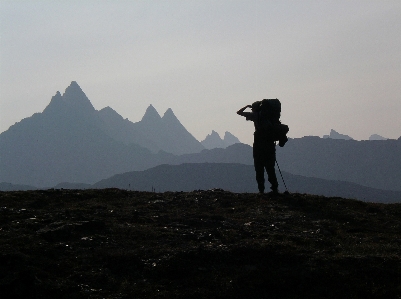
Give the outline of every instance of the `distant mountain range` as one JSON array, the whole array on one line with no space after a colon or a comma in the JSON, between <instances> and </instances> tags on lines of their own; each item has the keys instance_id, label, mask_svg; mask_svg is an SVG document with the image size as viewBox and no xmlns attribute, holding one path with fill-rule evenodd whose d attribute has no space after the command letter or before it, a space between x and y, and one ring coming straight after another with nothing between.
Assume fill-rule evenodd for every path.
<instances>
[{"instance_id":1,"label":"distant mountain range","mask_svg":"<svg viewBox=\"0 0 401 299\"><path fill-rule=\"evenodd\" d=\"M216 188L221 188L228 191L244 193L245 192L257 192L257 185L255 179L255 174L253 166L240 164L226 163L200 163L195 164L167 165L161 165L144 171L130 172L113 176L113 177L103 180L93 185L94 188L109 188L113 187L118 188L144 191L153 189L158 192L173 191L191 191L199 189L206 190ZM283 172L283 178L287 187L291 192L304 193L334 197L352 198L372 202L397 202L401 203L401 191L387 191L366 187L353 183L342 181L334 181L301 176ZM279 179L281 193L286 190L282 181L279 173L276 174Z\"/></svg>"},{"instance_id":2,"label":"distant mountain range","mask_svg":"<svg viewBox=\"0 0 401 299\"><path fill-rule=\"evenodd\" d=\"M277 159L282 169L291 173L309 177L313 177L331 180L338 180L347 181L373 188L388 190L396 190L401 191L401 137L397 140L360 141L352 140L324 139L317 137L304 137L302 138L290 139L284 147L277 150Z\"/></svg>"},{"instance_id":3,"label":"distant mountain range","mask_svg":"<svg viewBox=\"0 0 401 299\"><path fill-rule=\"evenodd\" d=\"M329 135L323 135L323 138L339 139L348 140L352 140L353 138L347 135L339 133L336 131L332 129L331 130ZM386 138L377 134L372 134L369 138L369 140L386 140L389 138Z\"/></svg>"},{"instance_id":4,"label":"distant mountain range","mask_svg":"<svg viewBox=\"0 0 401 299\"><path fill-rule=\"evenodd\" d=\"M372 134L369 138L369 140L386 140L389 138L386 138L377 134Z\"/></svg>"},{"instance_id":5,"label":"distant mountain range","mask_svg":"<svg viewBox=\"0 0 401 299\"><path fill-rule=\"evenodd\" d=\"M57 92L42 113L36 113L14 125L0 135L0 182L4 182L6 186L28 185L43 188L52 187L62 182L85 184L93 184L114 175L135 171L142 171L163 164L177 165L185 163L235 163L253 165L252 146L239 143L236 137L227 132L223 139L214 131L201 142L197 141L176 118L172 110L168 109L161 118L152 105L148 107L141 121L135 123L123 118L109 106L97 112L76 82L72 82L63 95ZM345 181L376 189L401 191L401 137L397 140L378 140L362 141L313 137L304 137L289 140L283 148L277 147L277 160L282 170L297 175L339 181Z\"/></svg>"},{"instance_id":6,"label":"distant mountain range","mask_svg":"<svg viewBox=\"0 0 401 299\"><path fill-rule=\"evenodd\" d=\"M352 140L353 138L347 135L338 133L338 132L332 129L331 130L331 131L329 135L324 135L323 138L339 139L348 140Z\"/></svg>"},{"instance_id":7,"label":"distant mountain range","mask_svg":"<svg viewBox=\"0 0 401 299\"><path fill-rule=\"evenodd\" d=\"M225 132L224 138L222 140L218 133L213 130L211 134L207 135L206 137L201 143L206 149L221 148L225 148L236 143L240 143L239 139L230 133L229 132Z\"/></svg>"},{"instance_id":8,"label":"distant mountain range","mask_svg":"<svg viewBox=\"0 0 401 299\"><path fill-rule=\"evenodd\" d=\"M160 165L144 171L137 171L120 174L111 177L100 181L92 185L72 184L58 184L55 188L73 189L116 188L140 191L154 191L158 192L173 191L181 191L206 190L218 188L229 191L243 193L247 192L252 193L257 192L257 186L253 166L249 165L229 163L198 163L194 164L165 165ZM342 181L335 181L294 175L284 171L282 174L286 185L290 192L314 194L330 197L336 197L351 198L371 202L392 203L396 202L401 203L401 191L388 191L366 187L353 183ZM279 173L277 173L279 180L281 193L286 190Z\"/></svg>"},{"instance_id":9,"label":"distant mountain range","mask_svg":"<svg viewBox=\"0 0 401 299\"><path fill-rule=\"evenodd\" d=\"M0 135L0 181L16 184L24 184L45 187L64 181L91 183L114 174L126 171L145 169L162 163L170 156L201 152L205 147L192 136L178 120L171 109L167 110L163 117L159 115L152 105L148 107L141 121L135 123L123 118L109 106L97 112L77 83L73 81L62 96L59 91L52 98L49 104L42 113L36 113L14 125Z\"/></svg>"}]
</instances>

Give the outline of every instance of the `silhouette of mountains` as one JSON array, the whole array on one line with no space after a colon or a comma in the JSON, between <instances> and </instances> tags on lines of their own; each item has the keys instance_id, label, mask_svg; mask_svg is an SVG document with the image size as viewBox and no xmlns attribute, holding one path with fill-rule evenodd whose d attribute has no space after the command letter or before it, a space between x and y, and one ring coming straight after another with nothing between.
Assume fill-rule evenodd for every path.
<instances>
[{"instance_id":1,"label":"silhouette of mountains","mask_svg":"<svg viewBox=\"0 0 401 299\"><path fill-rule=\"evenodd\" d=\"M338 181L346 181L373 188L387 190L401 191L401 137L397 140L369 141L326 139L315 137L302 137L289 140L283 148L277 146L277 160L281 169L290 173L303 176ZM224 149L218 148L210 150L204 150L200 153L169 157L164 164L198 163L239 163L253 166L252 147L245 144L235 144Z\"/></svg>"},{"instance_id":2,"label":"silhouette of mountains","mask_svg":"<svg viewBox=\"0 0 401 299\"><path fill-rule=\"evenodd\" d=\"M217 188L221 188L225 190L240 193L249 192L254 193L257 189L253 166L249 165L228 163L200 163L195 164L167 165L160 165L144 171L129 172L116 175L92 185L91 188L117 188L141 191L147 191L156 190L157 192L174 191L180 191L207 190ZM306 177L283 172L283 177L291 192L305 193L333 197L353 198L365 201L386 203L395 202L401 202L401 191L387 191L366 187L353 183L341 181L335 181ZM281 180L280 185L280 192L286 191ZM280 178L279 172L277 175Z\"/></svg>"},{"instance_id":3,"label":"silhouette of mountains","mask_svg":"<svg viewBox=\"0 0 401 299\"><path fill-rule=\"evenodd\" d=\"M332 129L331 130L329 135L323 135L323 138L327 139L328 138L334 139L353 140L353 138L348 135L339 133L336 131ZM390 139L377 134L372 134L369 138L369 140L373 141L374 140L385 140Z\"/></svg>"},{"instance_id":4,"label":"silhouette of mountains","mask_svg":"<svg viewBox=\"0 0 401 299\"><path fill-rule=\"evenodd\" d=\"M304 137L302 138L290 139L284 147L277 150L277 159L281 168L282 169L291 173L309 177L321 178L331 180L341 180L356 183L368 187L386 190L396 190L401 191L401 138L394 140L371 141L367 140L360 141L350 140L323 139L318 137Z\"/></svg>"},{"instance_id":5,"label":"silhouette of mountains","mask_svg":"<svg viewBox=\"0 0 401 299\"><path fill-rule=\"evenodd\" d=\"M221 148L225 148L236 143L240 143L239 139L233 135L229 132L226 131L223 139L221 139L220 135L216 132L213 130L211 134L207 135L206 137L201 143L206 149Z\"/></svg>"},{"instance_id":6,"label":"silhouette of mountains","mask_svg":"<svg viewBox=\"0 0 401 299\"><path fill-rule=\"evenodd\" d=\"M142 171L133 171L115 175L94 184L73 183L63 182L52 187L56 189L79 189L118 188L127 190L164 192L169 191L186 191L220 189L240 193L253 193L257 191L253 166L249 165L233 163L183 163L185 164L173 165L164 164ZM294 175L284 171L282 175L286 185L284 185L280 174L278 173L280 192L284 192L288 187L291 193L311 194L332 197L338 197L356 199L369 202L386 203L401 203L401 191L395 191L376 189L345 181L331 180ZM20 185L14 185L6 183L0 183L0 191L23 190L36 190L34 186Z\"/></svg>"},{"instance_id":7,"label":"silhouette of mountains","mask_svg":"<svg viewBox=\"0 0 401 299\"><path fill-rule=\"evenodd\" d=\"M87 183L91 183L114 174L135 169L145 169L152 165L160 164L156 161L163 153L155 156L147 149L135 144L126 145L105 133L104 129L105 125L88 99L76 82L72 82L63 95L58 92L52 98L50 103L42 113L36 113L32 116L24 119L11 127L0 135L0 181L16 184L24 184L42 187L50 186L65 181Z\"/></svg>"},{"instance_id":8,"label":"silhouette of mountains","mask_svg":"<svg viewBox=\"0 0 401 299\"><path fill-rule=\"evenodd\" d=\"M72 82L63 95L57 92L42 113L36 113L14 125L0 135L0 182L7 182L9 187L15 185L28 185L41 188L54 186L62 182L91 184L114 175L132 171L141 171L163 164L179 165L185 163L236 163L253 165L252 146L234 142L239 140L227 132L222 140L215 131L203 141L210 140L224 141L235 144L228 146L211 142L208 146L216 148L207 149L188 132L169 108L162 118L151 104L140 122L134 123L122 117L110 107L97 111L76 82ZM377 189L401 191L401 137L397 140L378 140L362 141L312 137L289 139L284 149L277 147L277 158L281 169L292 174L329 180L346 181Z\"/></svg>"},{"instance_id":9,"label":"silhouette of mountains","mask_svg":"<svg viewBox=\"0 0 401 299\"><path fill-rule=\"evenodd\" d=\"M107 107L99 111L99 115L103 122L102 129L110 136L126 145L134 143L149 149L156 154L160 150L178 155L182 154L199 152L204 149L203 145L191 135L179 121L170 108L165 113L162 118L151 104L147 109L141 121L133 123L128 120L124 120L120 115L111 108Z\"/></svg>"},{"instance_id":10,"label":"silhouette of mountains","mask_svg":"<svg viewBox=\"0 0 401 299\"><path fill-rule=\"evenodd\" d=\"M376 134L372 134L369 138L369 140L386 140L389 138L386 138L380 135Z\"/></svg>"},{"instance_id":11,"label":"silhouette of mountains","mask_svg":"<svg viewBox=\"0 0 401 299\"><path fill-rule=\"evenodd\" d=\"M151 104L147 109L141 121L136 123L132 123L131 128L127 135L127 138L120 140L126 143L136 143L142 146L149 148L154 152L161 150L175 154L181 154L199 152L205 148L193 137L178 120L171 109L168 109L161 118L154 107ZM142 139L138 139L139 134L146 141L142 143ZM119 130L119 126L114 126L114 130ZM136 132L141 132L138 134L134 134Z\"/></svg>"},{"instance_id":12,"label":"silhouette of mountains","mask_svg":"<svg viewBox=\"0 0 401 299\"><path fill-rule=\"evenodd\" d=\"M348 140L352 140L353 138L347 135L338 133L338 132L332 129L331 130L329 135L324 135L323 138L340 139Z\"/></svg>"},{"instance_id":13,"label":"silhouette of mountains","mask_svg":"<svg viewBox=\"0 0 401 299\"><path fill-rule=\"evenodd\" d=\"M77 82L73 81L66 89L63 95L59 92L54 95L49 104L43 111L25 119L14 125L0 135L0 182L47 187L64 181L84 183L91 183L114 174L128 171L145 169L163 163L171 156L201 152L205 147L189 133L169 108L161 118L152 105L148 107L141 121L135 123L123 118L109 106L97 112Z\"/></svg>"}]
</instances>

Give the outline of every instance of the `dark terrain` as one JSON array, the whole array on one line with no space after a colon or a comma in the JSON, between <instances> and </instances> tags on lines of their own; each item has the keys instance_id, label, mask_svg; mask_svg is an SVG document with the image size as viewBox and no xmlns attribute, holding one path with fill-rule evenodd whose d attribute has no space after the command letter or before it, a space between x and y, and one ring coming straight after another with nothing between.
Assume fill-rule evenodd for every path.
<instances>
[{"instance_id":1,"label":"dark terrain","mask_svg":"<svg viewBox=\"0 0 401 299\"><path fill-rule=\"evenodd\" d=\"M128 191L117 189L96 190L51 190L0 192L0 298L401 298L401 204L379 204L339 198L329 198L300 194L280 195L274 198L261 197L252 193L232 193L217 189L205 191L156 193Z\"/></svg>"}]
</instances>

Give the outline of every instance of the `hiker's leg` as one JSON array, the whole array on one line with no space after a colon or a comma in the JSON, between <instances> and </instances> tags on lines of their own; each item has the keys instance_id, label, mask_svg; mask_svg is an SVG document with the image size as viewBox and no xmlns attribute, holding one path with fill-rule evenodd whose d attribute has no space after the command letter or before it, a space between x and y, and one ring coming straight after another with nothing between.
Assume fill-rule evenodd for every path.
<instances>
[{"instance_id":1,"label":"hiker's leg","mask_svg":"<svg viewBox=\"0 0 401 299\"><path fill-rule=\"evenodd\" d=\"M278 181L276 176L275 167L275 152L274 155L270 153L270 154L267 158L265 165L266 170L268 177L268 181L270 182L271 186L271 190L274 192L278 192Z\"/></svg>"},{"instance_id":2,"label":"hiker's leg","mask_svg":"<svg viewBox=\"0 0 401 299\"><path fill-rule=\"evenodd\" d=\"M260 193L263 193L265 188L264 185L265 181L264 176L264 171L263 154L262 156L254 146L253 154L254 158L254 165L256 176L256 180L258 185L258 189Z\"/></svg>"},{"instance_id":3,"label":"hiker's leg","mask_svg":"<svg viewBox=\"0 0 401 299\"><path fill-rule=\"evenodd\" d=\"M254 165L256 176L256 180L258 185L258 189L260 193L263 193L265 188L264 185L265 181L264 176L264 167L263 163L259 160L258 159L254 159Z\"/></svg>"}]
</instances>

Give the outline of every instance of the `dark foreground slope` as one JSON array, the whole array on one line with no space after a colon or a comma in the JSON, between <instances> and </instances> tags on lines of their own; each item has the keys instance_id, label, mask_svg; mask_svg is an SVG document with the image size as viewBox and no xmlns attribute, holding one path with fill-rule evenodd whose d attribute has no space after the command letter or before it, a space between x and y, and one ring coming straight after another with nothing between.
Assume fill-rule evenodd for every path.
<instances>
[{"instance_id":1,"label":"dark foreground slope","mask_svg":"<svg viewBox=\"0 0 401 299\"><path fill-rule=\"evenodd\" d=\"M256 194L242 194L226 192L218 189L206 191L154 193L124 191L117 189L98 190L63 190L0 192L0 293L3 298L401 298L401 204L376 204L338 198L328 198L298 194L284 195L269 199L260 197Z\"/></svg>"}]
</instances>

